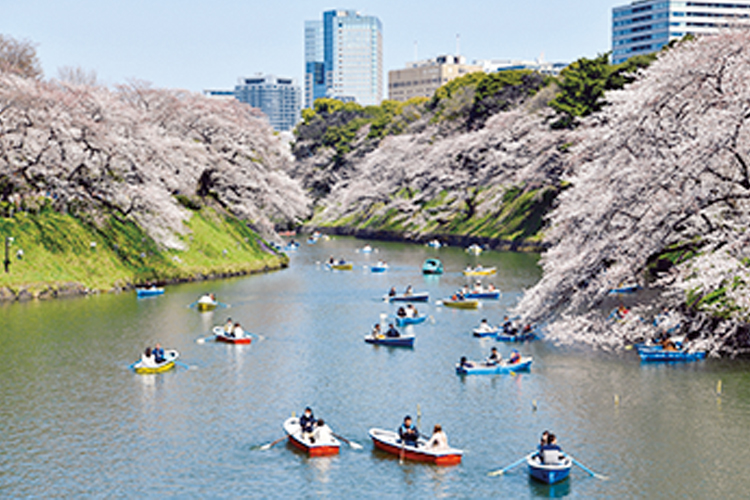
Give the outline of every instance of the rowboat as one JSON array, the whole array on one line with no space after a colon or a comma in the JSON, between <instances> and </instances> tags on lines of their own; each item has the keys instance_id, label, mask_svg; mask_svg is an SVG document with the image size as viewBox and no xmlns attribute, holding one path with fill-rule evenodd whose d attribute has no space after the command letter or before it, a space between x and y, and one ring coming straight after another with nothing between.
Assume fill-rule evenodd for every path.
<instances>
[{"instance_id":1,"label":"rowboat","mask_svg":"<svg viewBox=\"0 0 750 500\"><path fill-rule=\"evenodd\" d=\"M307 453L311 456L328 456L338 454L340 449L340 443L332 434L328 439L312 442L309 437L303 436L298 417L291 417L284 422L283 427L288 437L288 441L297 448Z\"/></svg>"},{"instance_id":2,"label":"rowboat","mask_svg":"<svg viewBox=\"0 0 750 500\"><path fill-rule=\"evenodd\" d=\"M319 238L312 237L308 238L308 239L306 243L309 245L313 245L317 243L318 239Z\"/></svg>"},{"instance_id":3,"label":"rowboat","mask_svg":"<svg viewBox=\"0 0 750 500\"><path fill-rule=\"evenodd\" d=\"M388 337L382 334L377 336L369 335L365 336L364 340L367 343L378 345L382 345L394 347L413 347L415 338L414 335L402 335L398 337Z\"/></svg>"},{"instance_id":4,"label":"rowboat","mask_svg":"<svg viewBox=\"0 0 750 500\"><path fill-rule=\"evenodd\" d=\"M402 317L396 316L396 326L403 327L403 326L420 324L426 321L427 316L423 315L424 316L410 317Z\"/></svg>"},{"instance_id":5,"label":"rowboat","mask_svg":"<svg viewBox=\"0 0 750 500\"><path fill-rule=\"evenodd\" d=\"M390 302L395 302L399 301L404 302L424 302L428 301L429 297L429 292L419 292L417 293L395 295L391 296L387 295L384 297Z\"/></svg>"},{"instance_id":6,"label":"rowboat","mask_svg":"<svg viewBox=\"0 0 750 500\"><path fill-rule=\"evenodd\" d=\"M521 342L528 341L536 339L536 334L532 331L525 332L519 333L506 333L503 331L498 331L496 335L495 340L503 342Z\"/></svg>"},{"instance_id":7,"label":"rowboat","mask_svg":"<svg viewBox=\"0 0 750 500\"><path fill-rule=\"evenodd\" d=\"M411 446L403 443L396 432L375 428L369 430L369 434L375 447L386 452L411 460L415 461L432 463L436 465L445 466L455 465L461 462L463 451L459 449L451 448L436 450L431 449L427 447L427 442L424 438L419 438L417 446Z\"/></svg>"},{"instance_id":8,"label":"rowboat","mask_svg":"<svg viewBox=\"0 0 750 500\"><path fill-rule=\"evenodd\" d=\"M472 245L466 248L466 252L476 255L478 255L482 253L483 249L482 247L476 244L472 244Z\"/></svg>"},{"instance_id":9,"label":"rowboat","mask_svg":"<svg viewBox=\"0 0 750 500\"><path fill-rule=\"evenodd\" d=\"M479 301L474 299L465 300L459 300L445 299L442 301L444 306L453 308L464 309L477 309L479 305Z\"/></svg>"},{"instance_id":10,"label":"rowboat","mask_svg":"<svg viewBox=\"0 0 750 500\"><path fill-rule=\"evenodd\" d=\"M437 249L441 248L442 245L440 241L436 239L432 240L427 243L427 246L432 248Z\"/></svg>"},{"instance_id":11,"label":"rowboat","mask_svg":"<svg viewBox=\"0 0 750 500\"><path fill-rule=\"evenodd\" d=\"M472 329L473 336L478 337L487 337L496 336L500 329L497 327L491 327L484 328L480 326L480 327Z\"/></svg>"},{"instance_id":12,"label":"rowboat","mask_svg":"<svg viewBox=\"0 0 750 500\"><path fill-rule=\"evenodd\" d=\"M502 293L498 290L490 291L471 291L463 295L469 299L499 299L501 294Z\"/></svg>"},{"instance_id":13,"label":"rowboat","mask_svg":"<svg viewBox=\"0 0 750 500\"><path fill-rule=\"evenodd\" d=\"M199 311L211 311L215 309L218 305L218 301L209 295L204 295L197 301L196 306Z\"/></svg>"},{"instance_id":14,"label":"rowboat","mask_svg":"<svg viewBox=\"0 0 750 500\"><path fill-rule=\"evenodd\" d=\"M387 263L378 263L378 264L371 266L371 272L374 273L382 273L388 270L389 267Z\"/></svg>"},{"instance_id":15,"label":"rowboat","mask_svg":"<svg viewBox=\"0 0 750 500\"><path fill-rule=\"evenodd\" d=\"M235 344L250 344L252 341L252 336L246 333L241 337L236 337L228 335L224 328L220 326L215 326L212 331L215 337L215 341L228 343Z\"/></svg>"},{"instance_id":16,"label":"rowboat","mask_svg":"<svg viewBox=\"0 0 750 500\"><path fill-rule=\"evenodd\" d=\"M159 288L152 286L148 288L140 288L136 289L137 297L144 297L155 296L164 294L164 288Z\"/></svg>"},{"instance_id":17,"label":"rowboat","mask_svg":"<svg viewBox=\"0 0 750 500\"><path fill-rule=\"evenodd\" d=\"M165 359L161 363L151 364L145 364L142 359L132 365L135 372L141 374L151 374L163 372L171 369L175 366L175 362L179 357L179 352L175 350L166 350L164 354Z\"/></svg>"},{"instance_id":18,"label":"rowboat","mask_svg":"<svg viewBox=\"0 0 750 500\"><path fill-rule=\"evenodd\" d=\"M646 346L638 347L638 353L642 362L688 362L701 360L706 357L706 351L689 351L685 348L677 350L665 350L661 345L655 346Z\"/></svg>"},{"instance_id":19,"label":"rowboat","mask_svg":"<svg viewBox=\"0 0 750 500\"><path fill-rule=\"evenodd\" d=\"M504 374L512 372L523 371L529 370L533 360L532 357L523 357L517 362L512 364L505 360L501 361L499 364L489 365L483 362L470 362L472 366L457 364L456 367L456 373L460 375L475 375L498 374Z\"/></svg>"},{"instance_id":20,"label":"rowboat","mask_svg":"<svg viewBox=\"0 0 750 500\"><path fill-rule=\"evenodd\" d=\"M496 267L484 268L482 266L478 266L473 269L467 269L462 272L466 276L484 276L491 275L496 273Z\"/></svg>"},{"instance_id":21,"label":"rowboat","mask_svg":"<svg viewBox=\"0 0 750 500\"><path fill-rule=\"evenodd\" d=\"M632 294L637 292L642 287L637 284L630 284L628 285L624 285L620 287L609 290L608 293L609 295L613 295Z\"/></svg>"},{"instance_id":22,"label":"rowboat","mask_svg":"<svg viewBox=\"0 0 750 500\"><path fill-rule=\"evenodd\" d=\"M543 464L538 454L533 454L527 458L528 471L531 477L536 480L549 484L554 484L562 481L568 478L572 464L572 459L564 454L561 461L557 464Z\"/></svg>"},{"instance_id":23,"label":"rowboat","mask_svg":"<svg viewBox=\"0 0 750 500\"><path fill-rule=\"evenodd\" d=\"M359 252L364 253L372 253L373 249L369 244L367 245L365 245L361 250L360 248Z\"/></svg>"},{"instance_id":24,"label":"rowboat","mask_svg":"<svg viewBox=\"0 0 750 500\"><path fill-rule=\"evenodd\" d=\"M431 258L424 261L422 269L423 274L428 275L441 275L444 271L442 262L440 260Z\"/></svg>"},{"instance_id":25,"label":"rowboat","mask_svg":"<svg viewBox=\"0 0 750 500\"><path fill-rule=\"evenodd\" d=\"M329 269L334 270L352 270L353 268L353 264L349 262L339 262L341 263L331 264L330 263L326 264Z\"/></svg>"}]
</instances>

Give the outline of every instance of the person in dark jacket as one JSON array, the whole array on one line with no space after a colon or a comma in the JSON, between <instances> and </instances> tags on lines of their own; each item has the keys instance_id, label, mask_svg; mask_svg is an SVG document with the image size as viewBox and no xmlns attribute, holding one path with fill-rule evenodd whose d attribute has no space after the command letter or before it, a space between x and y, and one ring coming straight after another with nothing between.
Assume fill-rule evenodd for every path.
<instances>
[{"instance_id":1,"label":"person in dark jacket","mask_svg":"<svg viewBox=\"0 0 750 500\"><path fill-rule=\"evenodd\" d=\"M402 441L407 445L416 447L419 435L419 431L415 425L413 425L411 417L407 415L398 430L399 436Z\"/></svg>"},{"instance_id":2,"label":"person in dark jacket","mask_svg":"<svg viewBox=\"0 0 750 500\"><path fill-rule=\"evenodd\" d=\"M315 429L316 420L313 415L311 408L306 407L303 414L298 421L302 431L303 437L311 438L313 433Z\"/></svg>"}]
</instances>

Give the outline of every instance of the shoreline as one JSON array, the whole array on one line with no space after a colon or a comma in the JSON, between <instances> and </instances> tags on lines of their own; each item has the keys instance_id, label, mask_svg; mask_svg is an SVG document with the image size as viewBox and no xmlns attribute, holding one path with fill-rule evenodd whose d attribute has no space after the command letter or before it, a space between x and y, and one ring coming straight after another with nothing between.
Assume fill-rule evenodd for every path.
<instances>
[{"instance_id":1,"label":"shoreline","mask_svg":"<svg viewBox=\"0 0 750 500\"><path fill-rule=\"evenodd\" d=\"M542 242L514 241L495 238L465 235L458 235L434 233L427 235L403 233L384 230L371 230L346 227L312 226L302 228L304 232L318 231L324 234L339 236L350 236L361 239L369 239L383 241L423 244L435 239L450 246L467 247L473 244L478 244L490 250L526 253L541 253L550 246Z\"/></svg>"},{"instance_id":2,"label":"shoreline","mask_svg":"<svg viewBox=\"0 0 750 500\"><path fill-rule=\"evenodd\" d=\"M133 283L113 284L112 288L106 289L89 288L79 282L52 283L38 282L39 283L26 284L15 286L0 286L0 304L16 302L25 302L31 300L48 300L52 299L93 295L104 293L116 293L132 291L141 286ZM288 259L283 259L278 266L265 265L259 268L254 268L237 271L201 273L190 276L154 280L153 283L159 286L206 281L211 281L252 275L282 270L288 268L289 264Z\"/></svg>"}]
</instances>

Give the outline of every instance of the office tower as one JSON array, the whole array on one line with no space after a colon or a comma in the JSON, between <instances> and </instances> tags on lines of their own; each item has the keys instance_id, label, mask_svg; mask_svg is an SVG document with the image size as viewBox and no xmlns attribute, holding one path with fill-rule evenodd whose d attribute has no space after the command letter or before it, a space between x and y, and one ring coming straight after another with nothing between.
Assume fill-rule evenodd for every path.
<instances>
[{"instance_id":1,"label":"office tower","mask_svg":"<svg viewBox=\"0 0 750 500\"><path fill-rule=\"evenodd\" d=\"M234 90L235 98L261 110L267 116L272 127L278 131L290 130L295 126L299 119L301 103L301 90L294 79L280 78L273 75L264 75L248 78L240 78Z\"/></svg>"},{"instance_id":2,"label":"office tower","mask_svg":"<svg viewBox=\"0 0 750 500\"><path fill-rule=\"evenodd\" d=\"M451 80L469 73L483 71L482 65L467 65L463 56L444 55L431 59L410 63L405 69L392 70L388 72L388 98L397 101L406 101L414 97L431 97L438 88Z\"/></svg>"},{"instance_id":3,"label":"office tower","mask_svg":"<svg viewBox=\"0 0 750 500\"><path fill-rule=\"evenodd\" d=\"M363 105L379 105L383 97L382 42L382 25L379 19L373 16L364 16L355 11L347 10L334 10L324 12L322 21L306 21L305 26L305 105L311 108L315 99L324 96L347 101L355 101Z\"/></svg>"},{"instance_id":4,"label":"office tower","mask_svg":"<svg viewBox=\"0 0 750 500\"><path fill-rule=\"evenodd\" d=\"M734 0L730 3L703 1L697 2L668 0L638 0L626 5L613 8L612 15L612 62L618 64L633 56L656 52L673 40L677 40L688 34L697 35L708 35L716 33L720 28L747 21L750 16L750 0Z\"/></svg>"}]
</instances>

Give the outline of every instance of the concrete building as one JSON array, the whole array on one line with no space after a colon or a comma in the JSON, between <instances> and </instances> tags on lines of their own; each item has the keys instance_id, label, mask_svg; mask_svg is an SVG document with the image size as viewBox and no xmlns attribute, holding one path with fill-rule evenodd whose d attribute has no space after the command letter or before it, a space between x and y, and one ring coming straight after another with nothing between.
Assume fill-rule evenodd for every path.
<instances>
[{"instance_id":1,"label":"concrete building","mask_svg":"<svg viewBox=\"0 0 750 500\"><path fill-rule=\"evenodd\" d=\"M677 40L688 34L697 35L715 34L722 27L730 26L738 22L746 22L750 14L750 0L733 0L729 3L713 1L638 0L629 4L613 8L612 15L612 63L618 64L633 56L656 52L673 40Z\"/></svg>"},{"instance_id":2,"label":"concrete building","mask_svg":"<svg viewBox=\"0 0 750 500\"><path fill-rule=\"evenodd\" d=\"M259 109L267 116L272 127L278 131L292 130L300 118L301 102L301 90L294 79L277 77L273 75L259 75L251 78L240 78L234 90L234 97L240 101Z\"/></svg>"},{"instance_id":3,"label":"concrete building","mask_svg":"<svg viewBox=\"0 0 750 500\"><path fill-rule=\"evenodd\" d=\"M379 105L383 98L382 25L379 19L373 16L364 16L353 10L332 10L324 12L322 21L305 21L305 107L312 107L314 100L324 96L348 101L353 100L363 105Z\"/></svg>"},{"instance_id":4,"label":"concrete building","mask_svg":"<svg viewBox=\"0 0 750 500\"><path fill-rule=\"evenodd\" d=\"M414 97L431 97L437 89L449 81L473 72L482 71L482 67L474 64L466 64L464 57L458 56L445 55L431 59L410 63L404 69L392 70L388 72L388 99L399 101L406 101Z\"/></svg>"}]
</instances>

